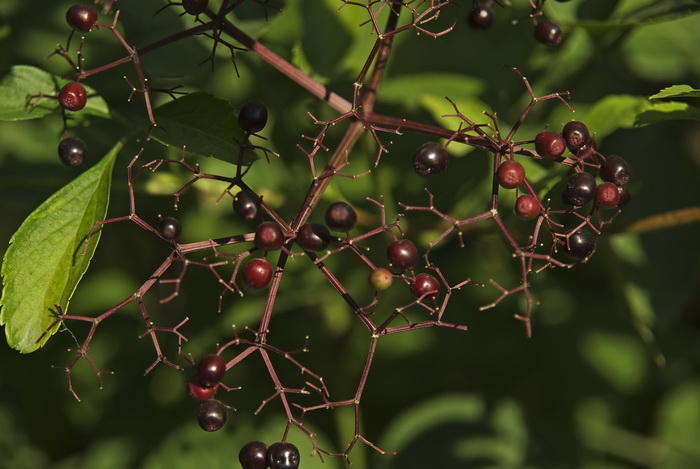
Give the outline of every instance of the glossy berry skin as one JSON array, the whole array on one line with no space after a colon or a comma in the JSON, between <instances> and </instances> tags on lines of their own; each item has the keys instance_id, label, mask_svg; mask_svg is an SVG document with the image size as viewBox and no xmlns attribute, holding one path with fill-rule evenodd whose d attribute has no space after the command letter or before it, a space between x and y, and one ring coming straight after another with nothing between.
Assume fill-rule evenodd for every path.
<instances>
[{"instance_id":1,"label":"glossy berry skin","mask_svg":"<svg viewBox=\"0 0 700 469\"><path fill-rule=\"evenodd\" d=\"M327 209L325 215L325 220L326 224L331 230L339 232L347 232L353 229L357 222L357 214L351 205L341 200L330 205Z\"/></svg>"},{"instance_id":2,"label":"glossy berry skin","mask_svg":"<svg viewBox=\"0 0 700 469\"><path fill-rule=\"evenodd\" d=\"M391 273L387 268L379 267L372 271L369 276L368 280L370 284L375 290L380 291L388 289L392 285L393 281L393 277Z\"/></svg>"},{"instance_id":3,"label":"glossy berry skin","mask_svg":"<svg viewBox=\"0 0 700 469\"><path fill-rule=\"evenodd\" d=\"M500 164L497 170L496 177L499 184L503 187L509 189L513 189L521 185L525 179L525 169L521 164L513 160L507 160Z\"/></svg>"},{"instance_id":4,"label":"glossy berry skin","mask_svg":"<svg viewBox=\"0 0 700 469\"><path fill-rule=\"evenodd\" d=\"M415 277L411 284L411 291L415 297L435 298L439 292L440 288L438 280L430 274L422 273Z\"/></svg>"},{"instance_id":5,"label":"glossy berry skin","mask_svg":"<svg viewBox=\"0 0 700 469\"><path fill-rule=\"evenodd\" d=\"M90 31L98 19L98 16L95 10L89 6L77 4L70 7L66 13L66 21L75 31L86 33Z\"/></svg>"},{"instance_id":6,"label":"glossy berry skin","mask_svg":"<svg viewBox=\"0 0 700 469\"><path fill-rule=\"evenodd\" d=\"M84 161L87 155L87 147L84 141L76 137L66 137L59 143L58 150L59 158L65 165L73 167L80 166Z\"/></svg>"},{"instance_id":7,"label":"glossy berry skin","mask_svg":"<svg viewBox=\"0 0 700 469\"><path fill-rule=\"evenodd\" d=\"M182 5L186 12L191 15L197 15L201 13L206 9L208 4L208 0L182 0Z\"/></svg>"},{"instance_id":8,"label":"glossy berry skin","mask_svg":"<svg viewBox=\"0 0 700 469\"><path fill-rule=\"evenodd\" d=\"M630 202L631 198L631 196L629 190L626 186L620 186L622 187L618 187L618 190L620 195L620 199L618 203L618 208L621 208L625 206Z\"/></svg>"},{"instance_id":9,"label":"glossy berry skin","mask_svg":"<svg viewBox=\"0 0 700 469\"><path fill-rule=\"evenodd\" d=\"M330 233L326 226L313 223L307 223L298 228L296 239L298 244L303 250L315 252L326 250L330 242Z\"/></svg>"},{"instance_id":10,"label":"glossy berry skin","mask_svg":"<svg viewBox=\"0 0 700 469\"><path fill-rule=\"evenodd\" d=\"M620 193L617 186L610 182L603 182L596 187L595 196L595 202L599 207L606 208L614 208L620 203Z\"/></svg>"},{"instance_id":11,"label":"glossy berry skin","mask_svg":"<svg viewBox=\"0 0 700 469\"><path fill-rule=\"evenodd\" d=\"M472 9L469 15L467 20L469 25L471 29L476 30L483 30L487 29L492 25L494 18L493 11L490 7L475 5Z\"/></svg>"},{"instance_id":12,"label":"glossy berry skin","mask_svg":"<svg viewBox=\"0 0 700 469\"><path fill-rule=\"evenodd\" d=\"M277 442L269 446L267 452L267 463L270 469L296 469L299 467L300 459L300 455L298 449L293 444L286 442Z\"/></svg>"},{"instance_id":13,"label":"glossy berry skin","mask_svg":"<svg viewBox=\"0 0 700 469\"><path fill-rule=\"evenodd\" d=\"M268 117L268 112L266 106L262 103L258 101L250 101L243 105L238 115L238 121L241 128L245 131L251 133L259 132L261 130L265 127Z\"/></svg>"},{"instance_id":14,"label":"glossy berry skin","mask_svg":"<svg viewBox=\"0 0 700 469\"><path fill-rule=\"evenodd\" d=\"M524 220L530 220L535 218L539 215L540 211L540 205L538 199L534 196L530 194L523 194L516 199L515 206L515 212L518 217Z\"/></svg>"},{"instance_id":15,"label":"glossy berry skin","mask_svg":"<svg viewBox=\"0 0 700 469\"><path fill-rule=\"evenodd\" d=\"M585 259L591 256L595 249L596 245L596 236L589 228L581 228L570 235L568 239L568 246L565 240L564 248L564 252L570 257L577 260Z\"/></svg>"},{"instance_id":16,"label":"glossy berry skin","mask_svg":"<svg viewBox=\"0 0 700 469\"><path fill-rule=\"evenodd\" d=\"M536 25L534 35L536 40L540 43L549 46L557 46L561 42L563 35L559 26L552 22L547 20L543 20Z\"/></svg>"},{"instance_id":17,"label":"glossy berry skin","mask_svg":"<svg viewBox=\"0 0 700 469\"><path fill-rule=\"evenodd\" d=\"M253 289L261 289L266 287L269 283L273 274L273 270L269 263L264 259L256 258L250 260L245 266L243 276L246 285Z\"/></svg>"},{"instance_id":18,"label":"glossy berry skin","mask_svg":"<svg viewBox=\"0 0 700 469\"><path fill-rule=\"evenodd\" d=\"M414 154L412 160L413 167L417 174L424 176L432 176L442 172L448 167L448 156L446 150L439 144L435 142L427 142L419 147Z\"/></svg>"},{"instance_id":19,"label":"glossy berry skin","mask_svg":"<svg viewBox=\"0 0 700 469\"><path fill-rule=\"evenodd\" d=\"M196 377L187 382L187 391L189 396L194 399L200 401L205 401L213 398L219 386L203 387Z\"/></svg>"},{"instance_id":20,"label":"glossy berry skin","mask_svg":"<svg viewBox=\"0 0 700 469\"><path fill-rule=\"evenodd\" d=\"M578 121L570 121L563 126L562 135L566 141L568 148L573 151L577 151L591 140L589 131L586 125Z\"/></svg>"},{"instance_id":21,"label":"glossy berry skin","mask_svg":"<svg viewBox=\"0 0 700 469\"><path fill-rule=\"evenodd\" d=\"M624 159L616 155L610 155L601 166L599 172L601 178L605 181L613 183L618 186L626 185L629 181L630 175L629 167Z\"/></svg>"},{"instance_id":22,"label":"glossy berry skin","mask_svg":"<svg viewBox=\"0 0 700 469\"><path fill-rule=\"evenodd\" d=\"M63 86L59 93L58 98L60 104L64 109L72 111L78 111L84 108L87 102L87 91L81 83L77 82L70 82Z\"/></svg>"},{"instance_id":23,"label":"glossy berry skin","mask_svg":"<svg viewBox=\"0 0 700 469\"><path fill-rule=\"evenodd\" d=\"M239 461L243 469L265 469L268 467L267 462L267 455L268 447L264 443L257 441L252 441L245 444L241 449L239 453Z\"/></svg>"},{"instance_id":24,"label":"glossy berry skin","mask_svg":"<svg viewBox=\"0 0 700 469\"><path fill-rule=\"evenodd\" d=\"M267 251L275 250L281 248L285 240L284 234L281 228L275 222L270 221L264 222L259 225L255 232L254 241L257 247L262 250Z\"/></svg>"},{"instance_id":25,"label":"glossy berry skin","mask_svg":"<svg viewBox=\"0 0 700 469\"><path fill-rule=\"evenodd\" d=\"M178 238L181 232L181 226L180 222L176 218L170 217L164 217L160 219L159 228L160 235L164 238L168 240L174 240Z\"/></svg>"},{"instance_id":26,"label":"glossy berry skin","mask_svg":"<svg viewBox=\"0 0 700 469\"><path fill-rule=\"evenodd\" d=\"M222 428L227 419L227 408L220 402L214 399L210 399L203 402L200 406L198 417L198 423L203 430L210 432L216 431Z\"/></svg>"},{"instance_id":27,"label":"glossy berry skin","mask_svg":"<svg viewBox=\"0 0 700 469\"><path fill-rule=\"evenodd\" d=\"M416 246L410 240L404 239L400 239L392 242L387 249L387 255L391 264L398 269L402 270L409 270L416 266L418 259L418 254Z\"/></svg>"},{"instance_id":28,"label":"glossy berry skin","mask_svg":"<svg viewBox=\"0 0 700 469\"><path fill-rule=\"evenodd\" d=\"M261 201L259 196L252 191L248 190L242 190L234 196L233 202L232 204L234 213L242 219L246 221L250 221L254 219L258 216Z\"/></svg>"},{"instance_id":29,"label":"glossy berry skin","mask_svg":"<svg viewBox=\"0 0 700 469\"><path fill-rule=\"evenodd\" d=\"M221 381L226 371L226 363L220 355L210 354L203 357L198 364L197 369L197 377L200 384L204 387L210 387L217 386Z\"/></svg>"},{"instance_id":30,"label":"glossy berry skin","mask_svg":"<svg viewBox=\"0 0 700 469\"><path fill-rule=\"evenodd\" d=\"M573 174L568 179L564 191L565 198L572 204L576 206L582 206L594 199L596 186L595 177L589 173L583 172L578 172Z\"/></svg>"},{"instance_id":31,"label":"glossy berry skin","mask_svg":"<svg viewBox=\"0 0 700 469\"><path fill-rule=\"evenodd\" d=\"M539 133L535 138L535 149L540 156L544 158L556 158L561 157L567 148L566 140L560 134L546 130Z\"/></svg>"}]
</instances>

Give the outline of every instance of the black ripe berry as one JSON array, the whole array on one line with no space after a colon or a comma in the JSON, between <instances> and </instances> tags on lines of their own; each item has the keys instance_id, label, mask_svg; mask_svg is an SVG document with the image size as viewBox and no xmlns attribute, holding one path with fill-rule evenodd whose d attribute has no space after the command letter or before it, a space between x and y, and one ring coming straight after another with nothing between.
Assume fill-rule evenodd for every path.
<instances>
[{"instance_id":1,"label":"black ripe berry","mask_svg":"<svg viewBox=\"0 0 700 469\"><path fill-rule=\"evenodd\" d=\"M252 191L248 190L242 190L234 196L232 204L234 213L242 219L248 221L255 219L258 216L260 204L260 197Z\"/></svg>"},{"instance_id":2,"label":"black ripe berry","mask_svg":"<svg viewBox=\"0 0 700 469\"><path fill-rule=\"evenodd\" d=\"M564 249L565 253L571 258L579 260L588 258L594 252L596 245L596 236L592 231L587 228L581 228L569 235L568 240L565 240Z\"/></svg>"},{"instance_id":3,"label":"black ripe berry","mask_svg":"<svg viewBox=\"0 0 700 469\"><path fill-rule=\"evenodd\" d=\"M568 178L564 191L565 198L572 204L576 206L582 206L589 202L594 198L596 185L594 176L589 173L583 172L576 172Z\"/></svg>"},{"instance_id":4,"label":"black ripe berry","mask_svg":"<svg viewBox=\"0 0 700 469\"><path fill-rule=\"evenodd\" d=\"M470 13L467 20L470 27L475 30L483 30L487 29L492 25L494 18L492 8L475 4Z\"/></svg>"},{"instance_id":5,"label":"black ripe berry","mask_svg":"<svg viewBox=\"0 0 700 469\"><path fill-rule=\"evenodd\" d=\"M437 279L431 275L426 273L421 273L415 277L411 284L411 290L414 296L420 298L420 297L427 298L435 298L439 292L439 283Z\"/></svg>"},{"instance_id":6,"label":"black ripe berry","mask_svg":"<svg viewBox=\"0 0 700 469\"><path fill-rule=\"evenodd\" d=\"M174 240L180 236L181 230L181 226L180 222L176 218L170 217L164 217L160 219L159 228L160 235L164 238L168 240Z\"/></svg>"},{"instance_id":7,"label":"black ripe berry","mask_svg":"<svg viewBox=\"0 0 700 469\"><path fill-rule=\"evenodd\" d=\"M427 142L419 147L413 155L412 162L414 170L421 176L432 176L440 173L446 169L448 164L448 156L446 150L439 144L435 142Z\"/></svg>"},{"instance_id":8,"label":"black ripe berry","mask_svg":"<svg viewBox=\"0 0 700 469\"><path fill-rule=\"evenodd\" d=\"M525 171L523 166L519 163L513 160L507 160L500 164L497 170L496 177L499 184L503 187L508 189L512 189L517 187L523 183L525 178Z\"/></svg>"},{"instance_id":9,"label":"black ripe berry","mask_svg":"<svg viewBox=\"0 0 700 469\"><path fill-rule=\"evenodd\" d=\"M266 287L272 278L273 272L272 268L268 262L264 259L258 258L249 260L244 269L243 276L245 282L251 289L261 289Z\"/></svg>"},{"instance_id":10,"label":"black ripe berry","mask_svg":"<svg viewBox=\"0 0 700 469\"><path fill-rule=\"evenodd\" d=\"M182 5L186 12L191 15L197 15L201 13L206 9L208 4L208 0L182 0Z\"/></svg>"},{"instance_id":11,"label":"black ripe berry","mask_svg":"<svg viewBox=\"0 0 700 469\"><path fill-rule=\"evenodd\" d=\"M601 178L606 181L611 182L619 186L625 185L629 182L630 174L629 168L625 160L619 156L611 154L601 166L599 172Z\"/></svg>"},{"instance_id":12,"label":"black ripe berry","mask_svg":"<svg viewBox=\"0 0 700 469\"><path fill-rule=\"evenodd\" d=\"M296 239L298 244L303 250L315 252L326 250L330 242L330 231L323 225L312 223L307 223L298 228Z\"/></svg>"},{"instance_id":13,"label":"black ripe berry","mask_svg":"<svg viewBox=\"0 0 700 469\"><path fill-rule=\"evenodd\" d=\"M239 453L239 461L243 469L265 469L268 467L267 462L267 454L268 446L259 441L252 441L245 444L241 449Z\"/></svg>"},{"instance_id":14,"label":"black ripe berry","mask_svg":"<svg viewBox=\"0 0 700 469\"><path fill-rule=\"evenodd\" d=\"M618 203L618 208L622 208L628 204L631 198L629 190L626 186L619 186L618 189L620 195L620 199Z\"/></svg>"},{"instance_id":15,"label":"black ripe berry","mask_svg":"<svg viewBox=\"0 0 700 469\"><path fill-rule=\"evenodd\" d=\"M90 31L96 22L98 17L96 11L87 5L79 5L74 5L69 8L66 13L66 21L74 30L85 33Z\"/></svg>"},{"instance_id":16,"label":"black ripe berry","mask_svg":"<svg viewBox=\"0 0 700 469\"><path fill-rule=\"evenodd\" d=\"M409 270L416 266L418 259L418 253L414 243L406 239L400 239L392 242L387 249L387 255L391 264L398 269L403 270Z\"/></svg>"},{"instance_id":17,"label":"black ripe berry","mask_svg":"<svg viewBox=\"0 0 700 469\"><path fill-rule=\"evenodd\" d=\"M201 384L197 378L191 378L187 383L187 391L189 396L194 399L200 401L204 401L212 399L217 390L218 386L205 387L201 385Z\"/></svg>"},{"instance_id":18,"label":"black ripe berry","mask_svg":"<svg viewBox=\"0 0 700 469\"><path fill-rule=\"evenodd\" d=\"M59 158L65 165L74 167L82 164L87 156L87 147L84 141L76 137L66 137L59 143L58 150Z\"/></svg>"},{"instance_id":19,"label":"black ripe berry","mask_svg":"<svg viewBox=\"0 0 700 469\"><path fill-rule=\"evenodd\" d=\"M285 238L282 230L279 225L274 222L268 221L260 224L255 231L254 240L255 243L258 248L265 251L272 251L281 248L284 243Z\"/></svg>"},{"instance_id":20,"label":"black ripe berry","mask_svg":"<svg viewBox=\"0 0 700 469\"><path fill-rule=\"evenodd\" d=\"M220 355L211 354L203 357L200 361L197 368L197 377L200 384L204 387L210 387L217 386L221 381L226 371L226 364L224 360Z\"/></svg>"},{"instance_id":21,"label":"black ripe berry","mask_svg":"<svg viewBox=\"0 0 700 469\"><path fill-rule=\"evenodd\" d=\"M87 91L81 83L77 82L68 82L60 91L58 97L59 103L64 109L72 111L78 111L84 108L87 102Z\"/></svg>"},{"instance_id":22,"label":"black ripe berry","mask_svg":"<svg viewBox=\"0 0 700 469\"><path fill-rule=\"evenodd\" d=\"M599 207L606 208L614 208L620 203L620 193L617 186L611 182L603 182L596 187L595 196L595 202Z\"/></svg>"},{"instance_id":23,"label":"black ripe berry","mask_svg":"<svg viewBox=\"0 0 700 469\"><path fill-rule=\"evenodd\" d=\"M296 469L299 467L300 459L300 455L298 449L293 444L286 442L277 442L269 446L267 452L267 463L271 469Z\"/></svg>"},{"instance_id":24,"label":"black ripe berry","mask_svg":"<svg viewBox=\"0 0 700 469\"><path fill-rule=\"evenodd\" d=\"M562 130L562 135L566 141L568 148L573 151L576 151L590 142L590 133L586 125L578 121L570 121L565 124Z\"/></svg>"},{"instance_id":25,"label":"black ripe berry","mask_svg":"<svg viewBox=\"0 0 700 469\"><path fill-rule=\"evenodd\" d=\"M557 158L562 156L567 147L565 139L560 134L546 130L539 133L535 138L535 149L540 156L544 158Z\"/></svg>"},{"instance_id":26,"label":"black ripe berry","mask_svg":"<svg viewBox=\"0 0 700 469\"><path fill-rule=\"evenodd\" d=\"M326 224L331 230L341 232L348 232L355 227L357 220L357 215L352 206L347 203L342 201L338 201L330 205L327 209L325 215L325 220Z\"/></svg>"},{"instance_id":27,"label":"black ripe berry","mask_svg":"<svg viewBox=\"0 0 700 469\"><path fill-rule=\"evenodd\" d=\"M391 273L387 268L379 267L372 271L369 276L369 283L375 290L379 291L388 289L392 285L393 281L393 277Z\"/></svg>"},{"instance_id":28,"label":"black ripe berry","mask_svg":"<svg viewBox=\"0 0 700 469\"><path fill-rule=\"evenodd\" d=\"M211 432L216 431L223 427L227 419L227 408L221 402L211 399L203 402L200 406L198 417L198 423L203 430Z\"/></svg>"},{"instance_id":29,"label":"black ripe berry","mask_svg":"<svg viewBox=\"0 0 700 469\"><path fill-rule=\"evenodd\" d=\"M238 115L238 121L241 128L245 131L251 133L258 132L264 128L267 122L268 116L268 112L266 107L263 103L256 101L250 101L243 105Z\"/></svg>"},{"instance_id":30,"label":"black ripe berry","mask_svg":"<svg viewBox=\"0 0 700 469\"><path fill-rule=\"evenodd\" d=\"M543 20L536 25L534 35L536 40L542 44L549 46L556 46L562 41L562 32L558 25L548 20Z\"/></svg>"},{"instance_id":31,"label":"black ripe berry","mask_svg":"<svg viewBox=\"0 0 700 469\"><path fill-rule=\"evenodd\" d=\"M515 212L518 217L524 220L530 220L535 218L539 215L540 211L540 205L538 199L534 196L530 194L523 194L516 199L515 206Z\"/></svg>"}]
</instances>

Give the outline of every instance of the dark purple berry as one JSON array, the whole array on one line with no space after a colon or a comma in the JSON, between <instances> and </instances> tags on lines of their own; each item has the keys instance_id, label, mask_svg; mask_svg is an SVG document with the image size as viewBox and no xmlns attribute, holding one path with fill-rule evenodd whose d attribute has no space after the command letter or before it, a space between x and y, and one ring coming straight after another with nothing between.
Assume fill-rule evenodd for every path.
<instances>
[{"instance_id":1,"label":"dark purple berry","mask_svg":"<svg viewBox=\"0 0 700 469\"><path fill-rule=\"evenodd\" d=\"M70 7L66 13L66 18L67 22L74 30L85 33L90 31L96 22L98 17L96 11L89 6L77 4Z\"/></svg>"},{"instance_id":2,"label":"dark purple berry","mask_svg":"<svg viewBox=\"0 0 700 469\"><path fill-rule=\"evenodd\" d=\"M266 287L269 283L273 274L273 270L269 263L264 259L256 258L250 260L245 266L243 274L245 283L252 289L261 289Z\"/></svg>"},{"instance_id":3,"label":"dark purple berry","mask_svg":"<svg viewBox=\"0 0 700 469\"><path fill-rule=\"evenodd\" d=\"M217 386L221 381L226 371L226 363L220 355L212 354L203 357L200 361L197 368L197 375L199 383L204 387L210 387Z\"/></svg>"},{"instance_id":4,"label":"dark purple berry","mask_svg":"<svg viewBox=\"0 0 700 469\"><path fill-rule=\"evenodd\" d=\"M549 46L556 46L561 42L563 35L559 26L552 22L547 20L543 20L536 25L534 35L536 40L542 44Z\"/></svg>"},{"instance_id":5,"label":"dark purple berry","mask_svg":"<svg viewBox=\"0 0 700 469\"><path fill-rule=\"evenodd\" d=\"M197 15L201 13L206 9L208 4L208 0L182 0L182 5L186 12L191 15Z\"/></svg>"},{"instance_id":6,"label":"dark purple berry","mask_svg":"<svg viewBox=\"0 0 700 469\"><path fill-rule=\"evenodd\" d=\"M161 235L164 238L168 240L174 240L180 236L181 230L181 226L180 222L176 218L170 217L162 217L159 224L159 231Z\"/></svg>"},{"instance_id":7,"label":"dark purple berry","mask_svg":"<svg viewBox=\"0 0 700 469\"><path fill-rule=\"evenodd\" d=\"M496 175L498 183L504 188L511 189L518 187L525 181L525 171L523 166L515 160L507 160L499 165Z\"/></svg>"},{"instance_id":8,"label":"dark purple berry","mask_svg":"<svg viewBox=\"0 0 700 469\"><path fill-rule=\"evenodd\" d=\"M285 239L283 231L277 223L270 221L261 223L255 231L254 240L255 243L258 248L265 251L270 251L278 249L283 246Z\"/></svg>"},{"instance_id":9,"label":"dark purple berry","mask_svg":"<svg viewBox=\"0 0 700 469\"><path fill-rule=\"evenodd\" d=\"M591 201L595 195L595 188L596 186L595 177L589 173L583 172L579 172L572 174L568 179L564 191L565 198L572 204L576 206L582 206Z\"/></svg>"},{"instance_id":10,"label":"dark purple berry","mask_svg":"<svg viewBox=\"0 0 700 469\"><path fill-rule=\"evenodd\" d=\"M85 107L87 100L87 91L81 83L77 82L70 82L63 86L59 93L58 98L60 105L65 109L72 111L79 111Z\"/></svg>"},{"instance_id":11,"label":"dark purple berry","mask_svg":"<svg viewBox=\"0 0 700 469\"><path fill-rule=\"evenodd\" d=\"M351 205L341 200L330 205L327 209L325 215L325 220L326 224L331 230L341 232L347 232L353 229L357 221L357 214Z\"/></svg>"},{"instance_id":12,"label":"dark purple berry","mask_svg":"<svg viewBox=\"0 0 700 469\"><path fill-rule=\"evenodd\" d=\"M568 148L573 151L577 151L591 140L590 133L586 125L578 121L570 121L565 124L562 130L562 135L566 141Z\"/></svg>"},{"instance_id":13,"label":"dark purple berry","mask_svg":"<svg viewBox=\"0 0 700 469\"><path fill-rule=\"evenodd\" d=\"M300 455L298 449L293 444L286 442L277 442L269 446L267 452L267 463L271 469L298 469L300 462Z\"/></svg>"},{"instance_id":14,"label":"dark purple berry","mask_svg":"<svg viewBox=\"0 0 700 469\"><path fill-rule=\"evenodd\" d=\"M571 258L579 260L588 258L594 252L596 245L596 236L592 231L587 228L579 228L576 232L572 233L564 243L564 252Z\"/></svg>"},{"instance_id":15,"label":"dark purple berry","mask_svg":"<svg viewBox=\"0 0 700 469\"><path fill-rule=\"evenodd\" d=\"M313 223L307 223L298 228L296 239L298 244L303 250L308 251L316 252L325 250L328 246L330 242L330 233L326 226Z\"/></svg>"},{"instance_id":16,"label":"dark purple berry","mask_svg":"<svg viewBox=\"0 0 700 469\"><path fill-rule=\"evenodd\" d=\"M563 155L567 147L565 139L559 134L551 131L546 130L539 133L535 138L535 149L540 156L544 158L557 158Z\"/></svg>"},{"instance_id":17,"label":"dark purple berry","mask_svg":"<svg viewBox=\"0 0 700 469\"><path fill-rule=\"evenodd\" d=\"M59 143L58 150L59 158L65 165L74 167L82 164L86 158L87 152L87 147L84 141L76 137L66 137Z\"/></svg>"},{"instance_id":18,"label":"dark purple berry","mask_svg":"<svg viewBox=\"0 0 700 469\"><path fill-rule=\"evenodd\" d=\"M187 387L188 395L192 398L199 401L205 401L211 399L215 394L219 386L206 387L202 386L197 378L191 378L187 383Z\"/></svg>"},{"instance_id":19,"label":"dark purple berry","mask_svg":"<svg viewBox=\"0 0 700 469\"><path fill-rule=\"evenodd\" d=\"M243 469L265 469L268 467L267 460L267 455L268 447L264 443L257 441L252 441L245 444L241 449L239 453L239 461Z\"/></svg>"},{"instance_id":20,"label":"dark purple berry","mask_svg":"<svg viewBox=\"0 0 700 469\"><path fill-rule=\"evenodd\" d=\"M387 249L387 255L391 265L401 270L409 270L416 266L418 259L418 253L414 243L406 239L400 239L392 242Z\"/></svg>"},{"instance_id":21,"label":"dark purple berry","mask_svg":"<svg viewBox=\"0 0 700 469\"><path fill-rule=\"evenodd\" d=\"M618 189L620 195L620 199L618 203L618 208L621 208L625 206L630 202L631 196L629 190L626 186L619 186Z\"/></svg>"},{"instance_id":22,"label":"dark purple berry","mask_svg":"<svg viewBox=\"0 0 700 469\"><path fill-rule=\"evenodd\" d=\"M429 298L435 298L439 292L439 283L437 279L431 275L426 273L421 273L415 277L411 284L411 290L414 296L420 298L420 297Z\"/></svg>"},{"instance_id":23,"label":"dark purple berry","mask_svg":"<svg viewBox=\"0 0 700 469\"><path fill-rule=\"evenodd\" d=\"M528 194L523 194L516 199L515 206L515 212L518 217L524 220L530 220L535 218L539 215L540 211L540 204L538 200L535 196Z\"/></svg>"},{"instance_id":24,"label":"dark purple berry","mask_svg":"<svg viewBox=\"0 0 700 469\"><path fill-rule=\"evenodd\" d=\"M198 423L203 430L210 432L216 431L223 427L227 419L227 408L221 402L211 399L203 402L200 406L198 417Z\"/></svg>"},{"instance_id":25,"label":"dark purple berry","mask_svg":"<svg viewBox=\"0 0 700 469\"><path fill-rule=\"evenodd\" d=\"M619 186L625 185L629 182L630 174L629 168L625 160L619 156L611 154L601 166L599 171L600 177L604 180L615 184Z\"/></svg>"},{"instance_id":26,"label":"dark purple berry","mask_svg":"<svg viewBox=\"0 0 700 469\"><path fill-rule=\"evenodd\" d=\"M475 30L484 30L489 28L492 24L494 20L493 12L491 8L486 6L475 4L470 13L468 17L468 23L470 27Z\"/></svg>"},{"instance_id":27,"label":"dark purple berry","mask_svg":"<svg viewBox=\"0 0 700 469\"><path fill-rule=\"evenodd\" d=\"M239 124L243 130L250 133L254 133L260 131L265 127L268 117L268 112L266 107L263 103L256 101L250 101L243 105L239 113L238 118Z\"/></svg>"},{"instance_id":28,"label":"dark purple berry","mask_svg":"<svg viewBox=\"0 0 700 469\"><path fill-rule=\"evenodd\" d=\"M380 291L388 289L392 285L393 281L393 277L391 273L387 268L379 267L372 271L369 276L369 282L372 287L376 290Z\"/></svg>"},{"instance_id":29,"label":"dark purple berry","mask_svg":"<svg viewBox=\"0 0 700 469\"><path fill-rule=\"evenodd\" d=\"M261 201L259 196L252 191L248 190L242 190L234 196L232 205L234 213L242 219L246 221L250 221L254 219L258 216L260 204Z\"/></svg>"},{"instance_id":30,"label":"dark purple berry","mask_svg":"<svg viewBox=\"0 0 700 469\"><path fill-rule=\"evenodd\" d=\"M608 208L616 207L620 201L620 193L617 186L611 182L605 182L598 185L595 192L595 202L599 207Z\"/></svg>"},{"instance_id":31,"label":"dark purple berry","mask_svg":"<svg viewBox=\"0 0 700 469\"><path fill-rule=\"evenodd\" d=\"M440 173L445 170L448 164L448 156L446 150L439 144L435 142L427 142L419 147L413 155L412 162L414 170L421 176L432 176Z\"/></svg>"}]
</instances>

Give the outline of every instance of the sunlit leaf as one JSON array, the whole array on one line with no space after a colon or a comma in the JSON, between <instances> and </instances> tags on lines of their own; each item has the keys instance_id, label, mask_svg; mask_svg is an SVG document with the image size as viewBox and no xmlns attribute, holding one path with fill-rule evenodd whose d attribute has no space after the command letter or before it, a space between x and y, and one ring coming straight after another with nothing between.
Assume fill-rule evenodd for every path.
<instances>
[{"instance_id":1,"label":"sunlit leaf","mask_svg":"<svg viewBox=\"0 0 700 469\"><path fill-rule=\"evenodd\" d=\"M694 88L688 85L683 84L679 85L675 85L665 88L659 92L649 97L649 99L677 98L682 98L691 97L695 98L700 97L700 90Z\"/></svg>"}]
</instances>

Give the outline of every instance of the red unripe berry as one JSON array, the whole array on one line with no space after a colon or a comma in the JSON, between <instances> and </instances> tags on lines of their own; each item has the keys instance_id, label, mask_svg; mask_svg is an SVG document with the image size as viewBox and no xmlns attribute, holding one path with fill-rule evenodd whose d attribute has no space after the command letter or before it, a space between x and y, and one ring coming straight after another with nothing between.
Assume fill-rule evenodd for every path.
<instances>
[{"instance_id":1,"label":"red unripe berry","mask_svg":"<svg viewBox=\"0 0 700 469\"><path fill-rule=\"evenodd\" d=\"M271 221L260 223L255 232L254 241L257 247L262 250L269 251L278 249L283 246L285 239L283 231L277 223Z\"/></svg>"},{"instance_id":2,"label":"red unripe berry","mask_svg":"<svg viewBox=\"0 0 700 469\"><path fill-rule=\"evenodd\" d=\"M403 270L408 270L414 268L418 261L418 254L416 246L410 240L404 239L400 239L392 242L387 249L387 255L391 264L398 269Z\"/></svg>"},{"instance_id":3,"label":"red unripe berry","mask_svg":"<svg viewBox=\"0 0 700 469\"><path fill-rule=\"evenodd\" d=\"M218 385L210 387L203 387L195 377L187 382L187 391L189 396L195 400L204 401L211 399L215 394L218 388Z\"/></svg>"},{"instance_id":4,"label":"red unripe berry","mask_svg":"<svg viewBox=\"0 0 700 469\"><path fill-rule=\"evenodd\" d=\"M525 179L525 169L521 164L513 160L506 160L498 168L496 176L499 184L503 187L509 189L513 189L521 185Z\"/></svg>"},{"instance_id":5,"label":"red unripe berry","mask_svg":"<svg viewBox=\"0 0 700 469\"><path fill-rule=\"evenodd\" d=\"M98 17L96 11L89 6L77 4L70 7L66 13L66 21L74 30L85 33L90 31L96 22Z\"/></svg>"},{"instance_id":6,"label":"red unripe berry","mask_svg":"<svg viewBox=\"0 0 700 469\"><path fill-rule=\"evenodd\" d=\"M421 273L416 276L411 284L411 290L414 296L428 298L435 298L439 292L439 283L437 279L431 275L426 273Z\"/></svg>"},{"instance_id":7,"label":"red unripe berry","mask_svg":"<svg viewBox=\"0 0 700 469\"><path fill-rule=\"evenodd\" d=\"M605 208L612 208L617 206L620 201L620 193L617 186L611 182L605 182L598 185L595 192L595 201L598 206Z\"/></svg>"},{"instance_id":8,"label":"red unripe berry","mask_svg":"<svg viewBox=\"0 0 700 469\"><path fill-rule=\"evenodd\" d=\"M77 82L70 82L63 86L59 93L58 98L60 105L65 109L72 111L79 111L85 107L87 100L87 91L81 83Z\"/></svg>"},{"instance_id":9,"label":"red unripe berry","mask_svg":"<svg viewBox=\"0 0 700 469\"><path fill-rule=\"evenodd\" d=\"M273 270L269 263L264 259L256 258L250 260L246 265L244 269L243 275L245 283L252 289L261 289L266 287L269 283L273 274Z\"/></svg>"},{"instance_id":10,"label":"red unripe berry","mask_svg":"<svg viewBox=\"0 0 700 469\"><path fill-rule=\"evenodd\" d=\"M523 194L516 199L515 206L515 212L518 217L524 220L530 220L535 218L539 215L540 211L540 205L538 199L534 196L530 194Z\"/></svg>"},{"instance_id":11,"label":"red unripe berry","mask_svg":"<svg viewBox=\"0 0 700 469\"><path fill-rule=\"evenodd\" d=\"M563 155L567 147L565 139L560 134L546 130L539 133L535 138L535 149L540 156L544 158L557 158Z\"/></svg>"}]
</instances>

